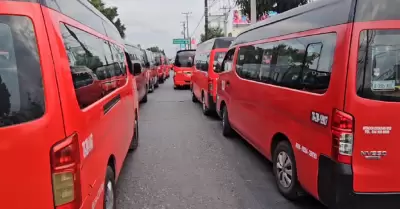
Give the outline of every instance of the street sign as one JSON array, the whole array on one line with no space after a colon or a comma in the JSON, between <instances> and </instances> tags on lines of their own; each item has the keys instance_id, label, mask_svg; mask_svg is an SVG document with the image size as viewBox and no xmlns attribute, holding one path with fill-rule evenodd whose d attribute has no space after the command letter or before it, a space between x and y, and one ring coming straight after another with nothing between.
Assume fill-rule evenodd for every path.
<instances>
[{"instance_id":1,"label":"street sign","mask_svg":"<svg viewBox=\"0 0 400 209\"><path fill-rule=\"evenodd\" d=\"M188 44L189 42L189 40L187 39L173 39L173 44Z\"/></svg>"}]
</instances>

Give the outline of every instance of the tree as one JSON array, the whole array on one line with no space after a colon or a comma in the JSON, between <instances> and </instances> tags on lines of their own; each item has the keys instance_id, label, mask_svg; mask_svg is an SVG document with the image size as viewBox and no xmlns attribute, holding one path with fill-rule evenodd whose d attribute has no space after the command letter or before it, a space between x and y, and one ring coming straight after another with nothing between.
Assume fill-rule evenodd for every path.
<instances>
[{"instance_id":1,"label":"tree","mask_svg":"<svg viewBox=\"0 0 400 209\"><path fill-rule=\"evenodd\" d=\"M213 38L219 37L223 37L224 35L223 30L219 27L209 27L208 30L208 37L205 37L205 34L201 34L201 42L203 42Z\"/></svg>"},{"instance_id":2,"label":"tree","mask_svg":"<svg viewBox=\"0 0 400 209\"><path fill-rule=\"evenodd\" d=\"M257 9L256 13L257 19L258 19L263 16L265 12L272 11L274 11L278 13L278 14L308 3L310 1L308 0L258 0L256 1ZM250 0L236 0L236 4L241 8L242 14L248 16L246 17L250 17Z\"/></svg>"},{"instance_id":3,"label":"tree","mask_svg":"<svg viewBox=\"0 0 400 209\"><path fill-rule=\"evenodd\" d=\"M122 38L125 38L125 32L126 28L124 24L123 25L120 19L121 18L116 18L119 16L117 7L106 7L102 0L89 0L89 2L114 24L117 29L119 32Z\"/></svg>"},{"instance_id":4,"label":"tree","mask_svg":"<svg viewBox=\"0 0 400 209\"><path fill-rule=\"evenodd\" d=\"M150 47L146 49L153 52L159 52L163 54L164 55L165 55L165 51L161 49L157 46L152 46L154 47Z\"/></svg>"}]
</instances>

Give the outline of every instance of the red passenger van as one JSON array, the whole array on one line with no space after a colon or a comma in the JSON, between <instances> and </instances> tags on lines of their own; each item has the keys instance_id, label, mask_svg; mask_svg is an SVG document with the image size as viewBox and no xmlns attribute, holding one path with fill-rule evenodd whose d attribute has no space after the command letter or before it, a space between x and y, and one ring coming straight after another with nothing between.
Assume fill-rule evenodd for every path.
<instances>
[{"instance_id":1,"label":"red passenger van","mask_svg":"<svg viewBox=\"0 0 400 209\"><path fill-rule=\"evenodd\" d=\"M0 195L1 208L24 209L29 208L52 209L92 209L115 208L115 184L123 165L128 149L135 149L138 144L138 104L135 81L132 75L133 68L124 50L123 41L114 25L87 1L67 0L19 1L0 1L0 50L7 56L0 56L0 156L2 160L1 185L4 191Z\"/></svg>"},{"instance_id":2,"label":"red passenger van","mask_svg":"<svg viewBox=\"0 0 400 209\"><path fill-rule=\"evenodd\" d=\"M176 53L176 55L173 67L174 73L173 82L174 80L174 89L176 89L179 87L190 86L191 78L193 71L193 65L195 53L196 50L181 50Z\"/></svg>"},{"instance_id":3,"label":"red passenger van","mask_svg":"<svg viewBox=\"0 0 400 209\"><path fill-rule=\"evenodd\" d=\"M217 85L218 74L214 70L219 67L227 51L234 38L230 37L221 37L208 40L198 45L196 50L195 61L195 69L192 76L191 80L192 100L193 102L202 101L202 110L205 115L207 115L215 110L216 99Z\"/></svg>"},{"instance_id":4,"label":"red passenger van","mask_svg":"<svg viewBox=\"0 0 400 209\"><path fill-rule=\"evenodd\" d=\"M154 53L148 50L145 50L145 67L149 69L150 69L149 76L149 84L150 88L149 91L152 92L157 88L159 87L158 76L157 68L156 63L155 57Z\"/></svg>"},{"instance_id":5,"label":"red passenger van","mask_svg":"<svg viewBox=\"0 0 400 209\"><path fill-rule=\"evenodd\" d=\"M331 208L345 209L356 208L362 209L379 208L392 209L400 207L400 184L397 164L400 160L399 146L400 124L397 120L396 110L400 105L400 22L400 1L386 0L320 0L283 13L256 24L239 35L232 44L223 61L218 86L217 109L222 117L223 133L228 136L233 129L273 162L273 170L279 191L289 199L294 199L304 190Z\"/></svg>"},{"instance_id":6,"label":"red passenger van","mask_svg":"<svg viewBox=\"0 0 400 209\"><path fill-rule=\"evenodd\" d=\"M155 58L156 62L155 60L157 71L157 75L158 83L164 83L164 82L166 78L165 70L166 66L166 62L165 55L159 52L154 52Z\"/></svg>"},{"instance_id":7,"label":"red passenger van","mask_svg":"<svg viewBox=\"0 0 400 209\"><path fill-rule=\"evenodd\" d=\"M137 85L138 97L139 101L145 103L147 102L147 95L149 91L149 87L150 69L145 67L145 54L144 50L138 47L131 44L126 43L125 46L128 53L132 62L132 66L136 64L141 66L137 66L138 71L134 73L135 80Z\"/></svg>"}]
</instances>

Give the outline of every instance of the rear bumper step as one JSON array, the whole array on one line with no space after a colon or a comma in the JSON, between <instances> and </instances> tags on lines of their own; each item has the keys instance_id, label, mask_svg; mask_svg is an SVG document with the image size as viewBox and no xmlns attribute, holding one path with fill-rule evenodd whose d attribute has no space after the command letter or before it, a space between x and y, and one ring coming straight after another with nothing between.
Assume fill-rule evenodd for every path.
<instances>
[{"instance_id":1,"label":"rear bumper step","mask_svg":"<svg viewBox=\"0 0 400 209\"><path fill-rule=\"evenodd\" d=\"M338 163L330 159L329 157L321 155L319 159L318 191L320 200L331 209L375 209L379 208L386 209L398 209L400 204L400 193L357 193L353 191L353 174L351 165Z\"/></svg>"}]
</instances>

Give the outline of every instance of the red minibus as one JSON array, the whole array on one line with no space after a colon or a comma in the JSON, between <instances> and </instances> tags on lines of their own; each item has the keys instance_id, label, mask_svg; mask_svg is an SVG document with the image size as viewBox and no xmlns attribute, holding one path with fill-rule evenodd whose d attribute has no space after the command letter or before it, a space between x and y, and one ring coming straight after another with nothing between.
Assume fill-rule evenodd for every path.
<instances>
[{"instance_id":1,"label":"red minibus","mask_svg":"<svg viewBox=\"0 0 400 209\"><path fill-rule=\"evenodd\" d=\"M168 79L170 76L171 64L168 58L164 55L165 63L164 71L165 75L165 79Z\"/></svg>"},{"instance_id":2,"label":"red minibus","mask_svg":"<svg viewBox=\"0 0 400 209\"><path fill-rule=\"evenodd\" d=\"M159 83L163 84L166 78L165 71L166 64L165 61L165 55L160 52L154 52L155 56L157 72L157 78Z\"/></svg>"},{"instance_id":3,"label":"red minibus","mask_svg":"<svg viewBox=\"0 0 400 209\"><path fill-rule=\"evenodd\" d=\"M230 37L221 37L208 40L198 45L196 49L195 61L194 70L191 80L192 100L193 102L202 101L202 110L205 115L207 115L215 110L216 99L217 85L218 74L213 70L220 66L221 63L224 58L225 54L228 49L234 38Z\"/></svg>"},{"instance_id":4,"label":"red minibus","mask_svg":"<svg viewBox=\"0 0 400 209\"><path fill-rule=\"evenodd\" d=\"M176 89L179 87L190 86L191 78L193 71L193 65L195 53L196 50L181 50L176 53L176 55L173 67L174 73L173 82L174 80L174 89Z\"/></svg>"},{"instance_id":5,"label":"red minibus","mask_svg":"<svg viewBox=\"0 0 400 209\"><path fill-rule=\"evenodd\" d=\"M139 67L140 71L134 73L135 80L137 85L138 94L138 98L140 102L145 103L147 102L147 96L149 89L149 85L150 69L145 67L145 60L144 58L145 54L144 50L136 46L129 44L126 43L125 46L132 62L133 64L136 63L141 66Z\"/></svg>"},{"instance_id":6,"label":"red minibus","mask_svg":"<svg viewBox=\"0 0 400 209\"><path fill-rule=\"evenodd\" d=\"M124 50L123 41L114 25L87 1L71 0L66 1L60 0L19 0L17 1L0 1L0 50L7 56L0 56L0 156L2 160L1 185L4 190L0 195L1 208L24 209L28 208L53 209L92 209L115 208L116 199L115 186L128 150L138 147L138 103L135 80L132 73L139 66L130 64L130 59Z\"/></svg>"},{"instance_id":7,"label":"red minibus","mask_svg":"<svg viewBox=\"0 0 400 209\"><path fill-rule=\"evenodd\" d=\"M287 198L294 199L305 191L319 200L330 208L347 209L354 208L383 208L387 209L398 208L400 204L400 182L398 178L399 169L396 165L400 159L400 153L397 149L400 144L396 111L400 106L400 22L400 1L386 0L320 0L283 13L258 23L238 35L226 55L219 71L217 102L217 110L222 118L223 134L228 136L234 130L273 162L273 170L278 190Z\"/></svg>"},{"instance_id":8,"label":"red minibus","mask_svg":"<svg viewBox=\"0 0 400 209\"><path fill-rule=\"evenodd\" d=\"M157 88L159 87L158 76L156 62L154 53L148 50L145 50L145 67L150 69L149 76L149 87L150 87L149 91L152 92Z\"/></svg>"}]
</instances>

